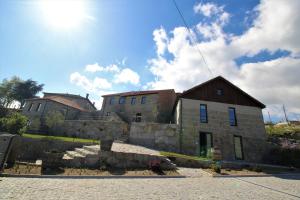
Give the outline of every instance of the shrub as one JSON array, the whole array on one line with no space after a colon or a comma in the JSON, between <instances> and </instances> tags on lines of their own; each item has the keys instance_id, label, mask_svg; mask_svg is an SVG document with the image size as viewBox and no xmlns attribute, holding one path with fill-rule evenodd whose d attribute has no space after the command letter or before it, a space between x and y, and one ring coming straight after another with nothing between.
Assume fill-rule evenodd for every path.
<instances>
[{"instance_id":1,"label":"shrub","mask_svg":"<svg viewBox=\"0 0 300 200\"><path fill-rule=\"evenodd\" d=\"M0 118L6 117L8 114L8 109L3 107L3 106L0 105Z\"/></svg>"},{"instance_id":2,"label":"shrub","mask_svg":"<svg viewBox=\"0 0 300 200\"><path fill-rule=\"evenodd\" d=\"M221 168L220 164L216 163L214 163L210 165L211 170L217 173L221 173Z\"/></svg>"},{"instance_id":3,"label":"shrub","mask_svg":"<svg viewBox=\"0 0 300 200\"><path fill-rule=\"evenodd\" d=\"M48 113L45 119L45 124L50 130L54 128L56 126L62 124L64 120L64 116L61 112L57 111L53 111Z\"/></svg>"},{"instance_id":4,"label":"shrub","mask_svg":"<svg viewBox=\"0 0 300 200\"><path fill-rule=\"evenodd\" d=\"M276 164L295 167L300 168L300 149L294 148L287 148L273 147L270 151L265 157L265 161L272 164Z\"/></svg>"},{"instance_id":5,"label":"shrub","mask_svg":"<svg viewBox=\"0 0 300 200\"><path fill-rule=\"evenodd\" d=\"M21 135L24 133L25 133L27 125L27 118L23 115L19 113L12 113L6 117L0 118L0 131L8 132L8 133Z\"/></svg>"}]
</instances>

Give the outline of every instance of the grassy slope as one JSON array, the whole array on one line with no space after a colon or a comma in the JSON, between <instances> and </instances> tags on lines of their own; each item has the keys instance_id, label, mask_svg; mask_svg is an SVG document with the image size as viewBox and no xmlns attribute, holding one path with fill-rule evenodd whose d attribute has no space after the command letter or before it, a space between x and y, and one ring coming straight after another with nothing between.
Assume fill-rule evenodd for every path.
<instances>
[{"instance_id":1,"label":"grassy slope","mask_svg":"<svg viewBox=\"0 0 300 200\"><path fill-rule=\"evenodd\" d=\"M192 156L181 154L170 152L160 151L160 154L167 157L177 157L186 159L195 160L201 160L206 161L210 160L209 158L194 156Z\"/></svg>"},{"instance_id":2,"label":"grassy slope","mask_svg":"<svg viewBox=\"0 0 300 200\"><path fill-rule=\"evenodd\" d=\"M99 144L99 141L97 140L88 139L78 138L67 137L57 136L49 136L33 134L23 134L22 136L27 138L40 139L45 138L51 140L59 140L68 142L72 142L89 143L95 143Z\"/></svg>"},{"instance_id":3,"label":"grassy slope","mask_svg":"<svg viewBox=\"0 0 300 200\"><path fill-rule=\"evenodd\" d=\"M271 136L282 137L293 138L297 139L296 137L299 137L300 129L300 126L295 125L291 125L275 126L267 125L265 126L267 134ZM296 133L298 133L298 136L296 136Z\"/></svg>"}]
</instances>

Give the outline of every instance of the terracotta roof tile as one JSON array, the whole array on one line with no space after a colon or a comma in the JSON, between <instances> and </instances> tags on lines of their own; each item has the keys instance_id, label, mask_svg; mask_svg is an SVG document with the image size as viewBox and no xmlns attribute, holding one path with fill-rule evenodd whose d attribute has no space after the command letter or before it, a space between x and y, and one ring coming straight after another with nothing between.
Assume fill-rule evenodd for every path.
<instances>
[{"instance_id":1,"label":"terracotta roof tile","mask_svg":"<svg viewBox=\"0 0 300 200\"><path fill-rule=\"evenodd\" d=\"M166 92L175 91L172 89L168 89L164 90L156 90L140 91L134 91L119 93L112 94L102 95L102 97L113 96L132 96L139 95L154 94L162 92Z\"/></svg>"},{"instance_id":2,"label":"terracotta roof tile","mask_svg":"<svg viewBox=\"0 0 300 200\"><path fill-rule=\"evenodd\" d=\"M59 96L48 96L50 97L39 98L27 99L30 100L50 100L55 102L60 103L73 108L83 111L87 111L87 110L82 108L80 105L75 102L69 100Z\"/></svg>"}]
</instances>

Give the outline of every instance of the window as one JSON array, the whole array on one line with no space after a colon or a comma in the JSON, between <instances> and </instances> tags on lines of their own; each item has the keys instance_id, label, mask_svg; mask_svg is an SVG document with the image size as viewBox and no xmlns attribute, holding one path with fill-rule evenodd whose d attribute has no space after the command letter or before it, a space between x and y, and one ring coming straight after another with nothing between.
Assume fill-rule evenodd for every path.
<instances>
[{"instance_id":1,"label":"window","mask_svg":"<svg viewBox=\"0 0 300 200\"><path fill-rule=\"evenodd\" d=\"M146 102L146 97L144 95L141 100L141 104L145 104Z\"/></svg>"},{"instance_id":2,"label":"window","mask_svg":"<svg viewBox=\"0 0 300 200\"><path fill-rule=\"evenodd\" d=\"M136 97L132 97L131 100L131 105L137 104L136 103Z\"/></svg>"},{"instance_id":3,"label":"window","mask_svg":"<svg viewBox=\"0 0 300 200\"><path fill-rule=\"evenodd\" d=\"M33 106L33 103L31 103L28 109L28 111L32 111L31 110Z\"/></svg>"},{"instance_id":4,"label":"window","mask_svg":"<svg viewBox=\"0 0 300 200\"><path fill-rule=\"evenodd\" d=\"M200 104L200 122L203 123L207 123L208 122L207 115L207 105L204 104Z\"/></svg>"},{"instance_id":5,"label":"window","mask_svg":"<svg viewBox=\"0 0 300 200\"><path fill-rule=\"evenodd\" d=\"M41 105L41 103L39 103L36 109L37 113L40 109Z\"/></svg>"},{"instance_id":6,"label":"window","mask_svg":"<svg viewBox=\"0 0 300 200\"><path fill-rule=\"evenodd\" d=\"M230 106L229 111L229 118L230 126L237 126L236 114L235 109L236 108L231 108Z\"/></svg>"},{"instance_id":7,"label":"window","mask_svg":"<svg viewBox=\"0 0 300 200\"><path fill-rule=\"evenodd\" d=\"M222 96L224 93L223 89L217 89L217 94L218 96Z\"/></svg>"},{"instance_id":8,"label":"window","mask_svg":"<svg viewBox=\"0 0 300 200\"><path fill-rule=\"evenodd\" d=\"M113 105L114 103L114 97L111 97L110 100L110 105Z\"/></svg>"},{"instance_id":9,"label":"window","mask_svg":"<svg viewBox=\"0 0 300 200\"><path fill-rule=\"evenodd\" d=\"M141 113L137 113L136 116L135 122L141 122L142 120L142 114Z\"/></svg>"},{"instance_id":10,"label":"window","mask_svg":"<svg viewBox=\"0 0 300 200\"><path fill-rule=\"evenodd\" d=\"M234 136L234 144L235 158L238 160L243 160L243 150L242 137L240 136Z\"/></svg>"},{"instance_id":11,"label":"window","mask_svg":"<svg viewBox=\"0 0 300 200\"><path fill-rule=\"evenodd\" d=\"M125 97L120 97L119 100L119 104L125 104L125 99L126 101Z\"/></svg>"}]
</instances>

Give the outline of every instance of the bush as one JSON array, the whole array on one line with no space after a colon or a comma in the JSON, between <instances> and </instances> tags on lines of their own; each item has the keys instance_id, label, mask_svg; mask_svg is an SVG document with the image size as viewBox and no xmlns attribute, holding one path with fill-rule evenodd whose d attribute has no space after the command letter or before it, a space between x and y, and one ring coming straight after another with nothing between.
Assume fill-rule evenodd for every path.
<instances>
[{"instance_id":1,"label":"bush","mask_svg":"<svg viewBox=\"0 0 300 200\"><path fill-rule=\"evenodd\" d=\"M24 133L25 133L28 119L23 115L19 113L12 113L6 117L0 118L0 131L8 132L8 133L21 135Z\"/></svg>"},{"instance_id":2,"label":"bush","mask_svg":"<svg viewBox=\"0 0 300 200\"><path fill-rule=\"evenodd\" d=\"M46 116L45 120L45 124L50 131L53 131L54 128L59 125L63 123L64 121L64 116L61 112L57 111L51 111L53 112L49 112Z\"/></svg>"},{"instance_id":3,"label":"bush","mask_svg":"<svg viewBox=\"0 0 300 200\"><path fill-rule=\"evenodd\" d=\"M300 149L294 148L285 148L275 147L270 150L270 151L265 157L265 161L272 164L276 164L280 165L291 166L298 168L300 168Z\"/></svg>"},{"instance_id":4,"label":"bush","mask_svg":"<svg viewBox=\"0 0 300 200\"><path fill-rule=\"evenodd\" d=\"M221 168L220 164L216 163L214 163L210 165L211 170L217 173L221 173Z\"/></svg>"},{"instance_id":5,"label":"bush","mask_svg":"<svg viewBox=\"0 0 300 200\"><path fill-rule=\"evenodd\" d=\"M6 117L8 114L8 109L3 107L3 106L0 105L0 118Z\"/></svg>"}]
</instances>

